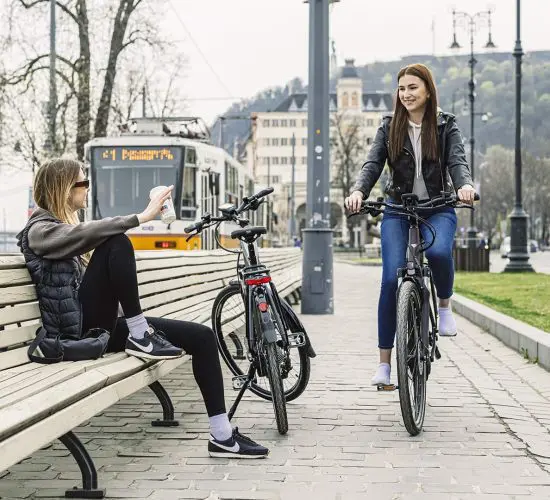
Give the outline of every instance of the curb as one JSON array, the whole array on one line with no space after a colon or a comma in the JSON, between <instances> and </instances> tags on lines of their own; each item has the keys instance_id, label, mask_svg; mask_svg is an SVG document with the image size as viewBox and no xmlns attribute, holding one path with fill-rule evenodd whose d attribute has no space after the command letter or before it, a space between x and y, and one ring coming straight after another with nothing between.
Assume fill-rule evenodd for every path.
<instances>
[{"instance_id":1,"label":"curb","mask_svg":"<svg viewBox=\"0 0 550 500\"><path fill-rule=\"evenodd\" d=\"M485 306L458 294L453 294L452 302L454 311L494 336L505 344L550 372L550 334L544 331Z\"/></svg>"}]
</instances>

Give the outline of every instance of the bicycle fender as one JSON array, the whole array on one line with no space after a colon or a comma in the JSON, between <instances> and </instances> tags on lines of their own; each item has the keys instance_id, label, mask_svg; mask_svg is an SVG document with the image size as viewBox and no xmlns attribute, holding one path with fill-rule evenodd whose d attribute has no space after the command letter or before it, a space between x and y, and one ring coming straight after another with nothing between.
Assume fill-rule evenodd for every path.
<instances>
[{"instance_id":1,"label":"bicycle fender","mask_svg":"<svg viewBox=\"0 0 550 500\"><path fill-rule=\"evenodd\" d=\"M310 341L308 334L300 320L291 306L284 300L280 301L285 317L285 321L286 321L291 332L303 332L305 336L306 342L306 351L309 358L316 358L316 353Z\"/></svg>"},{"instance_id":2,"label":"bicycle fender","mask_svg":"<svg viewBox=\"0 0 550 500\"><path fill-rule=\"evenodd\" d=\"M258 310L260 321L260 327L265 339L269 343L276 343L277 339L277 335L274 323L269 312L262 312Z\"/></svg>"}]
</instances>

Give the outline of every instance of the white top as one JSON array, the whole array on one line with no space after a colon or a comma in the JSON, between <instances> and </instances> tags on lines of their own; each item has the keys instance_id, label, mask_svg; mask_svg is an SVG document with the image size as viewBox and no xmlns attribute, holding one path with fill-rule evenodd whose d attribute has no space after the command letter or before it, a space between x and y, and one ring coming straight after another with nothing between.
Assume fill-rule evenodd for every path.
<instances>
[{"instance_id":1,"label":"white top","mask_svg":"<svg viewBox=\"0 0 550 500\"><path fill-rule=\"evenodd\" d=\"M414 178L413 193L417 195L420 200L424 200L429 199L429 195L425 183L422 172L422 156L421 133L422 126L416 124L409 119L409 127L408 129L409 135L413 148L416 170Z\"/></svg>"}]
</instances>

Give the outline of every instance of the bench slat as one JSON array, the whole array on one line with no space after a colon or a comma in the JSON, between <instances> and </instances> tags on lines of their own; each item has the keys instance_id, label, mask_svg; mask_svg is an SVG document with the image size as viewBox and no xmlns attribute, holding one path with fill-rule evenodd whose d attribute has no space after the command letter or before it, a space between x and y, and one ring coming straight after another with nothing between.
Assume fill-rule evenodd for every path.
<instances>
[{"instance_id":1,"label":"bench slat","mask_svg":"<svg viewBox=\"0 0 550 500\"><path fill-rule=\"evenodd\" d=\"M2 254L0 257L0 269L6 269L25 268L25 262L22 254Z\"/></svg>"},{"instance_id":2,"label":"bench slat","mask_svg":"<svg viewBox=\"0 0 550 500\"><path fill-rule=\"evenodd\" d=\"M34 285L23 285L3 288L0 297L0 305L10 305L37 300L36 293Z\"/></svg>"},{"instance_id":3,"label":"bench slat","mask_svg":"<svg viewBox=\"0 0 550 500\"><path fill-rule=\"evenodd\" d=\"M10 269L0 270L0 287L11 286L16 285L27 284L31 284L32 282L29 272L25 267L21 269Z\"/></svg>"},{"instance_id":4,"label":"bench slat","mask_svg":"<svg viewBox=\"0 0 550 500\"><path fill-rule=\"evenodd\" d=\"M212 290L217 290L222 287L222 282L219 280L190 286L183 290L172 290L165 293L154 295L141 299L142 309L146 310L152 307L173 302L193 296L199 295Z\"/></svg>"},{"instance_id":5,"label":"bench slat","mask_svg":"<svg viewBox=\"0 0 550 500\"><path fill-rule=\"evenodd\" d=\"M0 371L21 365L31 363L27 355L27 347L23 347L6 351L0 354Z\"/></svg>"},{"instance_id":6,"label":"bench slat","mask_svg":"<svg viewBox=\"0 0 550 500\"><path fill-rule=\"evenodd\" d=\"M33 320L40 319L40 312L37 301L29 304L16 305L13 307L6 307L0 308L0 326L2 326Z\"/></svg>"},{"instance_id":7,"label":"bench slat","mask_svg":"<svg viewBox=\"0 0 550 500\"><path fill-rule=\"evenodd\" d=\"M36 322L35 324L11 329L7 329L0 332L0 348L3 348L11 346L28 342L35 338L35 333L41 322Z\"/></svg>"}]
</instances>

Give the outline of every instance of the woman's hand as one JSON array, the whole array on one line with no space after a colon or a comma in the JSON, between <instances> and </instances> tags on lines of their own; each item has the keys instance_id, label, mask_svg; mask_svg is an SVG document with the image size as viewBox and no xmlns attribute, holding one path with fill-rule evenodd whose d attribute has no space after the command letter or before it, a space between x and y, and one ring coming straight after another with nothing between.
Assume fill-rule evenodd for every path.
<instances>
[{"instance_id":1,"label":"woman's hand","mask_svg":"<svg viewBox=\"0 0 550 500\"><path fill-rule=\"evenodd\" d=\"M152 220L160 214L160 211L163 205L164 201L170 197L174 186L172 185L165 190L159 193L151 199L148 205L145 210L141 213L137 215L140 224L147 222Z\"/></svg>"},{"instance_id":2,"label":"woman's hand","mask_svg":"<svg viewBox=\"0 0 550 500\"><path fill-rule=\"evenodd\" d=\"M459 200L464 203L468 204L473 205L476 192L476 191L473 186L469 185L470 184L466 184L460 188L457 193Z\"/></svg>"},{"instance_id":3,"label":"woman's hand","mask_svg":"<svg viewBox=\"0 0 550 500\"><path fill-rule=\"evenodd\" d=\"M344 203L346 208L352 213L356 213L360 210L364 195L361 191L353 191L350 196L345 199Z\"/></svg>"}]
</instances>

